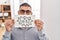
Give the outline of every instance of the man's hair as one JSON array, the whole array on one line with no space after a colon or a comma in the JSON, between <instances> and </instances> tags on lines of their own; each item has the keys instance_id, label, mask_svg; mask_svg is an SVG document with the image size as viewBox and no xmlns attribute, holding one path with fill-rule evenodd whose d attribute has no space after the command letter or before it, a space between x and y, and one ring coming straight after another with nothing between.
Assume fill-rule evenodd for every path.
<instances>
[{"instance_id":1,"label":"man's hair","mask_svg":"<svg viewBox=\"0 0 60 40\"><path fill-rule=\"evenodd\" d=\"M20 7L23 6L27 6L31 8L31 7L28 3L24 3L20 5Z\"/></svg>"}]
</instances>

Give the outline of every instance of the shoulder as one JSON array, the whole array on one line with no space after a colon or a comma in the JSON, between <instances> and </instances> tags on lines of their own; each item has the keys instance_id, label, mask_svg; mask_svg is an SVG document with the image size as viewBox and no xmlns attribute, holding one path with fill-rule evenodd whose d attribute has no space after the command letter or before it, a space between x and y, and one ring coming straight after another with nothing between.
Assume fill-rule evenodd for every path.
<instances>
[{"instance_id":1,"label":"shoulder","mask_svg":"<svg viewBox=\"0 0 60 40\"><path fill-rule=\"evenodd\" d=\"M15 32L19 31L18 30L18 28L14 27L12 29L12 33Z\"/></svg>"}]
</instances>

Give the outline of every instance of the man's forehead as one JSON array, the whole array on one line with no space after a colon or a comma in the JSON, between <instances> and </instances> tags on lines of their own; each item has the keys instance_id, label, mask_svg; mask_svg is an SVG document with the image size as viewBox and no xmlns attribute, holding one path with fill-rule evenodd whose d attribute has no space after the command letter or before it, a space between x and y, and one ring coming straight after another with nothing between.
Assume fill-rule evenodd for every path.
<instances>
[{"instance_id":1,"label":"man's forehead","mask_svg":"<svg viewBox=\"0 0 60 40\"><path fill-rule=\"evenodd\" d=\"M31 10L31 7L25 6L21 6L20 9L21 11L21 9L24 10Z\"/></svg>"}]
</instances>

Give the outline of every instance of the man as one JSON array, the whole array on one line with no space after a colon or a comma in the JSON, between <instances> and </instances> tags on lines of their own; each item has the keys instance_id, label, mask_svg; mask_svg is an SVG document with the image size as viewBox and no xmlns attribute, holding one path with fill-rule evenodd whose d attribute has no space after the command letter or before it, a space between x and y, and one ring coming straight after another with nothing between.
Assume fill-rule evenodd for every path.
<instances>
[{"instance_id":1,"label":"man","mask_svg":"<svg viewBox=\"0 0 60 40\"><path fill-rule=\"evenodd\" d=\"M46 40L45 34L44 34L42 30L43 30L43 22L42 21L38 19L39 20L35 20L35 22L34 22L36 26L37 27L29 27L21 28L17 28L13 27L14 23L14 20L10 19L9 19L5 21L6 32L5 33L3 36L3 39L1 40ZM31 12L32 9L30 5L26 3L22 3L24 4L21 4L18 12L19 15L32 15L32 10Z\"/></svg>"}]
</instances>

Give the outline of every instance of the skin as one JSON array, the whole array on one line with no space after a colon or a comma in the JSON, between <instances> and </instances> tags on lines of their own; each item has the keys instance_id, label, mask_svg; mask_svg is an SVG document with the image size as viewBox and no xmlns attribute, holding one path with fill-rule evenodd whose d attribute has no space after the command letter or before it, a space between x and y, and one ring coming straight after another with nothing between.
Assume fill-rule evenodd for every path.
<instances>
[{"instance_id":1,"label":"skin","mask_svg":"<svg viewBox=\"0 0 60 40\"><path fill-rule=\"evenodd\" d=\"M7 19L9 20L5 20L5 24L6 30L10 32L11 31L14 24L14 20L12 19ZM43 26L43 22L40 20L38 19L34 21L35 24L37 28L37 30L42 30ZM29 7L27 6L22 6L18 9L23 10L31 10L29 11L33 10ZM19 10L18 13L20 15L27 15L26 12L23 14L19 13L21 12ZM30 15L32 15L32 13L27 14Z\"/></svg>"}]
</instances>

